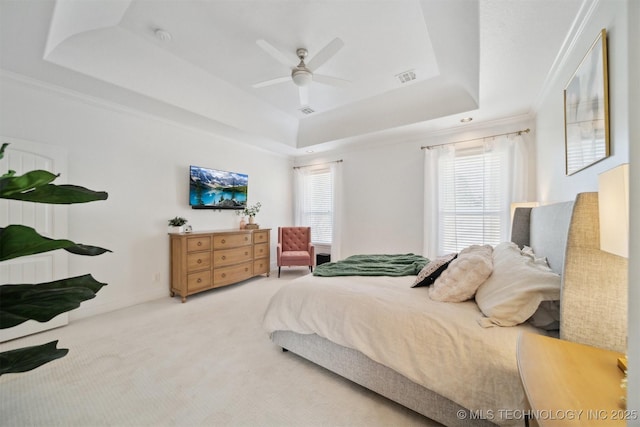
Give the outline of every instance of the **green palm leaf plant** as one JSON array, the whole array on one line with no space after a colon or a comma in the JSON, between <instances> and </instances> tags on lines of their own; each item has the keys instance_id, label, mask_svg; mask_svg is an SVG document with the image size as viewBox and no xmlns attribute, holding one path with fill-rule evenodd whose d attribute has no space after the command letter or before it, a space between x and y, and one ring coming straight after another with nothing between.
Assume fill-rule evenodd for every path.
<instances>
[{"instance_id":1,"label":"green palm leaf plant","mask_svg":"<svg viewBox=\"0 0 640 427\"><path fill-rule=\"evenodd\" d=\"M47 322L62 313L77 308L84 301L94 298L99 290L107 284L98 281L89 274L45 283L31 284L0 284L0 329L12 328L28 320ZM73 185L56 185L51 183L59 176L45 170L34 170L19 176L11 170L0 177L0 198L38 203L59 204L70 204L83 203L107 199L109 194ZM40 235L34 228L12 224L0 229L0 262L31 255L57 250L63 250L76 255L95 256L111 251L103 248L78 243L64 239L53 239ZM68 349L58 349L57 340L45 344L21 348L0 353L0 374L26 372L58 358L64 357L68 353ZM4 151L9 144L5 143L0 148L0 159L4 158Z\"/></svg>"}]
</instances>

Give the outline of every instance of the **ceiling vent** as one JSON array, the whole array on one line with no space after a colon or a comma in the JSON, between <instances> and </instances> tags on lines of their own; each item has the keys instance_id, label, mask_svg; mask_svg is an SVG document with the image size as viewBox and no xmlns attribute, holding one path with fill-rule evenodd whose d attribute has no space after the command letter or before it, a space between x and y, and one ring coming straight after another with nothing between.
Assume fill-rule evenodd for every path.
<instances>
[{"instance_id":1,"label":"ceiling vent","mask_svg":"<svg viewBox=\"0 0 640 427\"><path fill-rule=\"evenodd\" d=\"M299 111L306 115L307 115L311 114L315 112L312 108L308 106L304 106L299 109Z\"/></svg>"},{"instance_id":2,"label":"ceiling vent","mask_svg":"<svg viewBox=\"0 0 640 427\"><path fill-rule=\"evenodd\" d=\"M414 70L410 70L397 74L396 76L400 82L401 83L403 84L412 81L416 79L416 75Z\"/></svg>"}]
</instances>

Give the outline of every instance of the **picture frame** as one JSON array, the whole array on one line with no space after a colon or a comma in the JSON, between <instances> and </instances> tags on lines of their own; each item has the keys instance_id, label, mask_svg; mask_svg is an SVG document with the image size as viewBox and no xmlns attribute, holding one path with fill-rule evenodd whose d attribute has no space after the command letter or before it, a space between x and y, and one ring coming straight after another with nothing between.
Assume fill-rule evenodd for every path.
<instances>
[{"instance_id":1,"label":"picture frame","mask_svg":"<svg viewBox=\"0 0 640 427\"><path fill-rule=\"evenodd\" d=\"M609 127L608 78L607 49L607 31L603 28L564 89L565 154L566 175L572 175L610 156Z\"/></svg>"}]
</instances>

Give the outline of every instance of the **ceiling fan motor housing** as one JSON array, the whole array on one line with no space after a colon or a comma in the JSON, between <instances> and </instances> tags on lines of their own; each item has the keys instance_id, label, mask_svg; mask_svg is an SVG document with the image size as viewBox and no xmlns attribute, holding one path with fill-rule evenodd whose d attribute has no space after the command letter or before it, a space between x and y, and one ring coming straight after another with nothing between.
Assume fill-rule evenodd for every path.
<instances>
[{"instance_id":1,"label":"ceiling fan motor housing","mask_svg":"<svg viewBox=\"0 0 640 427\"><path fill-rule=\"evenodd\" d=\"M303 87L308 85L312 82L313 74L306 66L304 59L307 55L308 51L304 48L299 48L296 50L296 54L300 60L300 62L297 67L293 68L291 76L294 83L298 86Z\"/></svg>"}]
</instances>

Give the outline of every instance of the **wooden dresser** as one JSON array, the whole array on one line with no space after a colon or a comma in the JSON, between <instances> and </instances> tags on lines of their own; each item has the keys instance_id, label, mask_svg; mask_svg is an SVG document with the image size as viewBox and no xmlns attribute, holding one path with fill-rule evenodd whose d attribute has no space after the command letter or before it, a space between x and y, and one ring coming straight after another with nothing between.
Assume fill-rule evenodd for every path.
<instances>
[{"instance_id":1,"label":"wooden dresser","mask_svg":"<svg viewBox=\"0 0 640 427\"><path fill-rule=\"evenodd\" d=\"M264 273L269 277L270 267L270 229L240 230L232 230L207 231L184 233L170 233L171 281L171 296L180 295L184 303L188 295L218 287L233 284Z\"/></svg>"}]
</instances>

